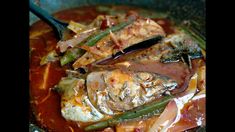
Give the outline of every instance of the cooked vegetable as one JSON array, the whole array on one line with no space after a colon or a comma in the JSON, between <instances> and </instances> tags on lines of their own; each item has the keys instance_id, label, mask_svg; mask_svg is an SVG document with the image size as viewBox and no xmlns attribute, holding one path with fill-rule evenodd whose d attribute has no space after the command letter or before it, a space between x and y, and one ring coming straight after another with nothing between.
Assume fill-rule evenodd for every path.
<instances>
[{"instance_id":1,"label":"cooked vegetable","mask_svg":"<svg viewBox=\"0 0 235 132\"><path fill-rule=\"evenodd\" d=\"M164 111L162 112L160 116L149 129L148 131L151 132L155 132L155 130L158 130L160 132L164 132L168 130L172 125L178 122L181 117L181 110L184 106L185 104L189 102L189 101L195 94L197 90L197 74L194 74L191 78L187 89L182 93L180 97L176 97L169 103L168 104Z\"/></svg>"},{"instance_id":2,"label":"cooked vegetable","mask_svg":"<svg viewBox=\"0 0 235 132\"><path fill-rule=\"evenodd\" d=\"M72 21L70 21L68 26L66 27L69 29L78 34L79 33L86 28L86 26L82 24Z\"/></svg>"},{"instance_id":3,"label":"cooked vegetable","mask_svg":"<svg viewBox=\"0 0 235 132\"><path fill-rule=\"evenodd\" d=\"M60 50L60 52L65 52L68 48L72 48L74 47L85 40L86 39L91 35L96 32L97 29L96 28L93 28L85 30L80 33L79 33L76 35L71 39L63 41L59 41L57 44L57 48L58 46Z\"/></svg>"},{"instance_id":4,"label":"cooked vegetable","mask_svg":"<svg viewBox=\"0 0 235 132\"><path fill-rule=\"evenodd\" d=\"M155 121L148 131L149 132L155 132L157 131L162 132L166 132L168 127L173 123L177 115L178 109L176 104L175 101L170 101L164 110L161 114L159 118Z\"/></svg>"},{"instance_id":5,"label":"cooked vegetable","mask_svg":"<svg viewBox=\"0 0 235 132\"><path fill-rule=\"evenodd\" d=\"M59 59L57 54L55 50L54 50L50 52L45 56L41 59L40 64L41 65L47 64L48 62L52 62L58 60Z\"/></svg>"},{"instance_id":6,"label":"cooked vegetable","mask_svg":"<svg viewBox=\"0 0 235 132\"><path fill-rule=\"evenodd\" d=\"M88 40L85 44L85 45L89 46L93 46L101 39L106 36L110 33L110 31L114 32L120 30L133 22L134 21L126 21L128 22L123 22L119 24L105 30L100 32L101 33L95 34L97 35L92 36L92 38Z\"/></svg>"},{"instance_id":7,"label":"cooked vegetable","mask_svg":"<svg viewBox=\"0 0 235 132\"><path fill-rule=\"evenodd\" d=\"M198 100L193 100L193 99L188 102L184 104L183 108L180 110L180 114L177 116L179 117L176 123L172 125L173 126L168 129L169 132L181 132L186 131L193 128L200 126L204 126L205 124L205 106L204 108L205 100L205 96L204 98L196 99Z\"/></svg>"},{"instance_id":8,"label":"cooked vegetable","mask_svg":"<svg viewBox=\"0 0 235 132\"><path fill-rule=\"evenodd\" d=\"M60 60L61 66L62 66L73 61L78 57L82 55L84 52L85 51L76 47L73 48L66 51L66 52Z\"/></svg>"},{"instance_id":9,"label":"cooked vegetable","mask_svg":"<svg viewBox=\"0 0 235 132\"><path fill-rule=\"evenodd\" d=\"M73 47L80 43L81 44L84 44L84 43L81 43L81 42L91 35L95 31L93 27L93 29L90 29L81 33L80 34L79 32L84 29L84 26L77 23L71 22L70 28L76 32L78 32L79 34L78 33L77 37L66 41L60 41L58 44L58 45L60 48L61 52L63 52L69 47ZM86 41L85 45L91 46L95 45L95 43L104 37L109 34L110 31L112 31L114 32L119 30L132 23L132 21L126 21L128 22L124 22L112 27L98 33L91 37L89 40L89 37L87 43ZM73 61L83 53L81 49L77 48L72 48L74 49L67 50L67 52L65 54L61 59L61 64L62 66L68 63ZM79 29L75 28L75 27L79 27ZM99 18L101 17L97 17L97 19ZM76 31L78 30L80 31Z\"/></svg>"},{"instance_id":10,"label":"cooked vegetable","mask_svg":"<svg viewBox=\"0 0 235 132\"><path fill-rule=\"evenodd\" d=\"M146 132L149 126L153 124L154 121L158 119L159 115L150 115L152 116L148 117L141 119L143 118L128 121L126 122L122 122L116 125L115 128L116 131L114 132Z\"/></svg>"},{"instance_id":11,"label":"cooked vegetable","mask_svg":"<svg viewBox=\"0 0 235 132\"><path fill-rule=\"evenodd\" d=\"M91 125L85 128L85 131L88 131L100 129L110 126L113 126L121 122L128 120L137 118L143 116L153 113L154 113L158 114L162 112L163 109L173 97L171 96L166 96L161 99L161 100L144 106L140 106L140 107L134 110L128 111L130 112L124 112L126 113L117 116L111 119L105 120L107 121L102 121L98 123Z\"/></svg>"}]
</instances>

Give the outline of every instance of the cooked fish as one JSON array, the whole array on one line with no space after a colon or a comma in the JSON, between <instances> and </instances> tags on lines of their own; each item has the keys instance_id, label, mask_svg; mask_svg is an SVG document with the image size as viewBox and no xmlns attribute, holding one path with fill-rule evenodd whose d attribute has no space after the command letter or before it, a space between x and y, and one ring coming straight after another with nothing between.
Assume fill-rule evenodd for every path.
<instances>
[{"instance_id":1,"label":"cooked fish","mask_svg":"<svg viewBox=\"0 0 235 132\"><path fill-rule=\"evenodd\" d=\"M191 68L192 68L191 59L194 59L203 57L201 50L196 41L195 41L191 38L188 36L184 34L178 34L173 36L168 39L165 40L165 43L169 43L173 48L169 53L165 54L161 57L161 62L166 63L172 62L176 62L181 60L185 63Z\"/></svg>"},{"instance_id":2,"label":"cooked fish","mask_svg":"<svg viewBox=\"0 0 235 132\"><path fill-rule=\"evenodd\" d=\"M132 109L139 106L152 101L163 94L164 92L172 90L177 86L177 83L173 80L165 76L154 73L142 72L138 72L126 71L118 69L111 70L99 71L90 73L87 77L87 90L89 98L92 104L104 114L112 115L121 112Z\"/></svg>"},{"instance_id":3,"label":"cooked fish","mask_svg":"<svg viewBox=\"0 0 235 132\"><path fill-rule=\"evenodd\" d=\"M70 77L65 77L64 79L63 77L57 86L56 89L61 95L61 113L63 117L67 120L73 121L88 122L93 122L101 120L101 119L105 116L101 113L93 106L88 98L87 94L85 90L85 80L83 79L74 78Z\"/></svg>"},{"instance_id":4,"label":"cooked fish","mask_svg":"<svg viewBox=\"0 0 235 132\"><path fill-rule=\"evenodd\" d=\"M150 19L146 19L140 18L136 20L131 24L127 26L123 29L119 31L115 32L110 32L110 34L98 41L96 45L91 47L87 46L82 46L80 47L88 51L81 57L77 59L73 65L74 68L76 69L82 66L85 66L94 62L108 57L116 53L125 49L126 48L146 40L152 38L160 36L164 37L165 33L162 27L152 20Z\"/></svg>"},{"instance_id":5,"label":"cooked fish","mask_svg":"<svg viewBox=\"0 0 235 132\"><path fill-rule=\"evenodd\" d=\"M201 58L202 57L202 53L201 50L196 41L195 41L189 36L183 33L178 33L170 35L169 35L160 42L144 50L128 55L125 57L126 63L131 61L139 63L160 62L164 63L177 62L181 60L189 65L190 65L191 59Z\"/></svg>"},{"instance_id":6,"label":"cooked fish","mask_svg":"<svg viewBox=\"0 0 235 132\"><path fill-rule=\"evenodd\" d=\"M110 115L114 115L134 108L152 101L160 96L167 91L173 90L177 85L175 81L165 76L154 73L144 72L138 72L126 71L118 69L112 70L98 71L88 74L86 80L73 77L63 77L56 87L56 91L60 93L61 97L61 113L63 117L67 120L85 122L95 122L100 120Z\"/></svg>"}]
</instances>

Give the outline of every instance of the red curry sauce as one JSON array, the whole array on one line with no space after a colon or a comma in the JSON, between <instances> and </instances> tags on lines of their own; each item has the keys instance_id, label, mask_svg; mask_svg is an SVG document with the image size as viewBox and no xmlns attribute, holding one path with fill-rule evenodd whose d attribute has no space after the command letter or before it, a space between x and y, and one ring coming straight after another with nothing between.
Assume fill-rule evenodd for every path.
<instances>
[{"instance_id":1,"label":"red curry sauce","mask_svg":"<svg viewBox=\"0 0 235 132\"><path fill-rule=\"evenodd\" d=\"M61 67L58 61L50 63L46 65L40 66L40 61L42 57L55 48L58 40L56 39L54 34L49 26L42 21L38 21L30 27L30 46L32 50L30 58L30 88L31 104L37 121L40 126L50 131L67 132L71 132L75 131L78 132L83 130L79 127L86 125L81 123L67 122L61 115L60 110L60 99L59 94L52 90L53 86L57 84L61 78L61 77L65 76L65 71L66 67ZM69 22L70 20L77 21L83 23L88 23L95 19L99 14L106 14L103 12L96 11L96 7L91 6L89 7L84 7L71 9L56 13L55 16L60 19ZM190 73L186 71L181 67L177 66L179 64L169 64L169 67L178 69L179 70L172 71L167 70L168 68L164 70L161 65L157 64L150 64L145 66L135 66L134 70L135 69L139 70L143 69L157 72L158 71L171 75L178 75L177 71L179 72L180 76L174 77L183 83L184 83L185 79ZM155 18L153 19L160 24L164 29L167 34L173 33L175 29L173 29L170 21L165 19ZM137 8L122 6L113 7L120 10L125 8L125 11L132 10L138 11ZM161 69L156 71L159 67ZM156 68L150 68L154 66Z\"/></svg>"}]
</instances>

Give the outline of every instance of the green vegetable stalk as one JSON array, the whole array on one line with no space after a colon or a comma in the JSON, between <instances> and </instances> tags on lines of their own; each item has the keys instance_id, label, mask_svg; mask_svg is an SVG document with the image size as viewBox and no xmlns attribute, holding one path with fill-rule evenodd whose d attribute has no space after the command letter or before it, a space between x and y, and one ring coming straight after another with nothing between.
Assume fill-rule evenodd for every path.
<instances>
[{"instance_id":1,"label":"green vegetable stalk","mask_svg":"<svg viewBox=\"0 0 235 132\"><path fill-rule=\"evenodd\" d=\"M124 22L110 28L109 28L104 31L100 32L97 34L93 36L86 42L85 45L92 46L96 44L99 40L108 35L110 31L114 32L119 30L132 23L134 21L126 21L128 22ZM84 53L84 50L83 50L75 47L67 51L64 55L60 60L60 62L62 66L73 61ZM80 44L84 44L84 43L82 43Z\"/></svg>"},{"instance_id":2,"label":"green vegetable stalk","mask_svg":"<svg viewBox=\"0 0 235 132\"><path fill-rule=\"evenodd\" d=\"M79 48L75 47L75 48L70 49L66 51L66 52L60 60L61 66L62 66L73 61L78 57L82 55L84 52L85 51Z\"/></svg>"},{"instance_id":3,"label":"green vegetable stalk","mask_svg":"<svg viewBox=\"0 0 235 132\"><path fill-rule=\"evenodd\" d=\"M138 108L124 113L113 118L103 121L97 123L89 126L85 128L85 131L89 131L94 130L105 128L109 126L113 126L124 121L140 117L154 113L154 114L158 114L162 112L163 108L165 108L168 103L173 97L171 96L165 96L164 98L159 101L153 103L138 107Z\"/></svg>"},{"instance_id":4,"label":"green vegetable stalk","mask_svg":"<svg viewBox=\"0 0 235 132\"><path fill-rule=\"evenodd\" d=\"M109 31L114 32L120 30L133 22L134 21L126 21L128 22L124 22L112 27L107 29L103 31L98 33L98 34L95 35L84 44L88 46L93 46L101 39L106 36L111 32Z\"/></svg>"}]
</instances>

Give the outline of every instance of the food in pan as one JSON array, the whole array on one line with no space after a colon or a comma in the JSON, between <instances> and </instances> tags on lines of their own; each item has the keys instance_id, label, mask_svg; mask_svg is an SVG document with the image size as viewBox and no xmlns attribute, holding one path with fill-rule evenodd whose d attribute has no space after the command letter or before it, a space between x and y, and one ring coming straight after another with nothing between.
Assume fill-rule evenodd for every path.
<instances>
[{"instance_id":1,"label":"food in pan","mask_svg":"<svg viewBox=\"0 0 235 132\"><path fill-rule=\"evenodd\" d=\"M68 27L70 37L65 40L57 40L50 27L41 21L32 25L30 29L30 86L31 106L37 122L42 127L49 131L60 131L67 132L84 131L151 132L179 131L194 130L205 126L205 96L206 92L205 83L205 50L199 41L166 18L159 17L156 12L146 11L144 15L142 9L124 6L105 6L113 10L111 12L102 10L103 6L91 6L72 9L60 12L54 16L69 23Z\"/></svg>"}]
</instances>

